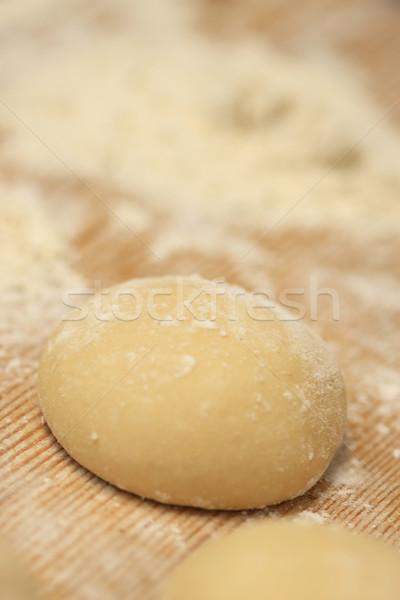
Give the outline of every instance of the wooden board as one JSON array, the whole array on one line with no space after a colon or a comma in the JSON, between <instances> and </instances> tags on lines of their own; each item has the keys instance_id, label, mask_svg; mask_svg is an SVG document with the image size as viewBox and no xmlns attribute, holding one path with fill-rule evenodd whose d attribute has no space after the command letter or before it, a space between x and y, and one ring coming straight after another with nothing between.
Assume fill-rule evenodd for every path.
<instances>
[{"instance_id":1,"label":"wooden board","mask_svg":"<svg viewBox=\"0 0 400 600\"><path fill-rule=\"evenodd\" d=\"M298 516L317 522L337 521L358 530L378 535L400 548L400 392L392 375L398 359L395 331L398 314L395 283L398 276L396 239L381 232L365 234L355 226L353 235L335 228L302 229L283 222L257 245L265 260L264 266L250 279L245 266L223 250L208 256L196 251L173 254L158 262L148 249L158 230L177 215L142 198L130 198L148 217L149 225L138 240L71 172L61 178L47 178L18 168L2 170L7 181L36 186L50 220L58 224L76 208L81 216L70 235L76 256L75 268L89 283L99 279L106 286L130 277L171 273L183 274L197 272L209 278L222 278L248 287L269 278L277 290L289 287L307 287L312 275L319 275L319 287L334 280L340 299L340 320L333 320L329 298L319 298L318 322L312 323L334 350L345 375L349 405L349 420L345 442L327 475L303 497L265 510L231 513L166 506L127 494L105 483L74 462L56 442L41 418L35 388L37 361L46 336L34 327L35 312L28 312L30 302L40 311L40 294L29 298L22 288L15 296L16 326L26 330L26 338L20 329L10 336L7 322L2 325L1 358L3 365L1 385L1 468L0 523L2 534L10 539L49 600L133 599L156 600L160 583L172 567L212 535L223 535L248 520L287 515ZM399 6L394 2L376 7L387 30L363 16L364 3L351 2L354 20L369 26L348 34L347 45L357 49L357 61L369 68L371 55L380 62L379 76L371 70L371 85L387 106L400 90L393 82L393 62L399 38L388 34L399 17ZM279 11L279 28L267 9L259 20L260 3L205 3L200 27L210 33L210 21L220 24L214 12L227 17L227 22L256 22L258 31L286 43L292 30L293 8ZM267 223L241 228L234 214L223 226L225 234L251 245L263 236ZM112 207L117 191L103 181L96 181L96 191ZM324 2L319 10L325 23L337 10L333 3ZM57 322L57 309L48 318L47 329ZM340 37L332 20L332 40ZM40 275L51 280L51 266ZM62 284L55 282L57 294L62 291ZM62 208L60 202L69 202L68 209ZM235 34L240 35L241 27L235 26ZM299 29L306 26L298 17Z\"/></svg>"}]
</instances>

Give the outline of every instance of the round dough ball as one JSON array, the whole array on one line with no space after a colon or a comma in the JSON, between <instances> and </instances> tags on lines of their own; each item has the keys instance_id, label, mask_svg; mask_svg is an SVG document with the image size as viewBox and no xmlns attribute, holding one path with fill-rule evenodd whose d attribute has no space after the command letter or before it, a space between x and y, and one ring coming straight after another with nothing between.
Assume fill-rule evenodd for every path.
<instances>
[{"instance_id":1,"label":"round dough ball","mask_svg":"<svg viewBox=\"0 0 400 600\"><path fill-rule=\"evenodd\" d=\"M299 322L288 320L288 314L267 308L264 298L247 293L241 288L193 277L164 277L132 280L109 290L107 294L91 297L85 306L75 309L54 331L41 358L38 387L41 405L46 421L56 437L74 459L104 479L125 490L163 502L207 508L236 509L259 507L287 500L305 492L318 480L327 467L340 443L345 425L345 395L340 372L323 342Z\"/></svg>"},{"instance_id":2,"label":"round dough ball","mask_svg":"<svg viewBox=\"0 0 400 600\"><path fill-rule=\"evenodd\" d=\"M39 597L29 575L19 561L12 548L5 542L1 539L0 544L0 598L6 600L38 600Z\"/></svg>"},{"instance_id":3,"label":"round dough ball","mask_svg":"<svg viewBox=\"0 0 400 600\"><path fill-rule=\"evenodd\" d=\"M166 584L165 600L264 600L268 598L275 600L395 600L400 600L400 554L376 539L363 535L356 535L347 530L333 526L318 526L286 520L267 521L258 524L243 526L219 541L207 544L181 564L172 574Z\"/></svg>"}]
</instances>

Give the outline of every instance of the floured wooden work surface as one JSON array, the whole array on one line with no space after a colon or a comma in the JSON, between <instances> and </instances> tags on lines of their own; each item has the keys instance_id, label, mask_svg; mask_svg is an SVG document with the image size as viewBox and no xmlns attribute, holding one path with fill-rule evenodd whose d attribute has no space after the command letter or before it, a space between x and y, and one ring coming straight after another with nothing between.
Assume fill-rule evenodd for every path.
<instances>
[{"instance_id":1,"label":"floured wooden work surface","mask_svg":"<svg viewBox=\"0 0 400 600\"><path fill-rule=\"evenodd\" d=\"M397 107L349 153L396 99L395 42L375 25L362 33L357 60L369 68L369 48L382 47L378 80L371 75L369 94L353 81L351 63L344 67L329 55L332 48L315 35L324 59L284 58L270 47L261 50L254 41L271 29L271 15L258 16L258 4L218 6L227 16L224 37L231 25L236 39L216 42L214 7L202 3L184 19L193 25L176 25L184 8L164 9L150 2L147 9L122 3L58 3L56 10L49 2L36 0L22 10L7 1L1 9L2 97L6 103L0 106L1 306L1 528L35 575L46 599L156 598L159 584L174 565L210 536L225 534L245 521L289 515L318 522L336 521L381 537L400 548L400 385L396 332L399 292L395 222L399 193ZM289 296L306 307L306 318L330 345L345 375L349 407L345 444L323 479L303 497L265 510L236 513L214 512L164 506L117 490L80 467L58 446L40 416L35 388L38 357L47 337L66 309L61 300L65 292L110 285L135 276L197 273L209 278L224 279L250 289L266 287L278 298L281 291L305 289L304 296ZM244 11L243 24L257 20L257 34L241 47L246 28L235 26L239 10ZM339 314L333 314L331 297L321 295L315 312L313 285L339 299ZM390 3L379 12L383 24L399 18L397 5ZM292 16L279 15L278 31L288 35ZM329 72L338 78L337 96L346 100L331 99ZM353 18L369 21L358 2L353 2ZM129 39L133 38L132 58L136 71L130 75ZM332 20L332 40L340 38ZM376 106L370 98L375 94L383 103ZM323 23L333 9L326 4ZM263 60L270 66L263 80ZM307 102L312 89L316 104Z\"/></svg>"}]
</instances>

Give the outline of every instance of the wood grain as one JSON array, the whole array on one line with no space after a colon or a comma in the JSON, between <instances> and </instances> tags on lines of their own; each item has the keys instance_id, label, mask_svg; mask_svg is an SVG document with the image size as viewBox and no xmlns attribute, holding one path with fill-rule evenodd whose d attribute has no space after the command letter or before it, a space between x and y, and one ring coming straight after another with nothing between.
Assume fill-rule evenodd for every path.
<instances>
[{"instance_id":1,"label":"wood grain","mask_svg":"<svg viewBox=\"0 0 400 600\"><path fill-rule=\"evenodd\" d=\"M193 251L157 261L145 245L131 233L72 175L48 179L15 168L6 170L8 178L35 184L41 191L48 213L55 222L60 221L59 200L84 207L84 217L71 235L76 258L75 266L89 284L100 279L105 287L129 277L170 273L185 274L197 272L208 278L220 278L252 288L272 281L276 292L287 287L307 287L312 276L317 276L320 287L335 285L340 298L340 320L332 320L330 301L321 297L317 321L311 324L329 342L344 372L349 402L349 421L345 441L327 475L303 497L263 510L234 513L165 506L124 493L91 474L72 460L56 442L41 418L35 387L37 363L45 338L2 345L1 438L0 526L34 574L44 597L50 600L133 599L156 600L164 577L180 560L213 535L223 535L247 520L288 515L310 514L380 536L400 549L400 442L398 394L385 379L386 370L399 364L395 332L398 315L397 301L380 303L379 292L364 297L355 282L369 278L372 287L398 279L398 242L382 231L366 238L355 226L354 235L339 227L302 230L284 222L258 244L265 265L255 273L224 251L209 256ZM244 30L267 36L281 46L292 47L311 39L311 15L322 25L314 35L316 45L329 29L330 45L364 67L376 96L388 106L400 92L399 72L392 69L395 54L399 55L399 37L393 33L399 24L400 14L397 3L310 1L300 4L251 2L241 3L203 1L199 27L214 35L243 35ZM131 201L149 214L151 224L141 237L150 247L157 232L175 213L151 204L147 199L132 196ZM244 240L251 246L272 223L240 228L234 214L224 226L224 234ZM111 207L119 192L106 183L95 180L96 189ZM10 360L16 357L25 365L24 377L17 380ZM355 481L339 478L342 470L354 464ZM344 36L342 20L361 24L355 29L349 26Z\"/></svg>"}]
</instances>

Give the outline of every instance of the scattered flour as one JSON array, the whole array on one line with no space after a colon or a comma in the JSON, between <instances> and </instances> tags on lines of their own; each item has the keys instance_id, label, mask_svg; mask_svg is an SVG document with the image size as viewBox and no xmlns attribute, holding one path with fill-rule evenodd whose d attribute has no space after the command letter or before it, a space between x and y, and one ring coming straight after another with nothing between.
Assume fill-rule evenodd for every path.
<instances>
[{"instance_id":1,"label":"scattered flour","mask_svg":"<svg viewBox=\"0 0 400 600\"><path fill-rule=\"evenodd\" d=\"M83 281L73 268L73 251L69 243L61 234L41 203L34 185L29 187L17 184L0 183L0 235L2 242L2 259L0 263L0 277L3 289L0 298L0 349L1 369L7 375L7 379L3 378L0 386L5 385L11 374L14 383L21 382L37 369L37 346L45 340L67 309L62 302L62 293L68 287L83 285ZM35 357L29 356L33 347ZM27 349L22 355L21 347Z\"/></svg>"},{"instance_id":2,"label":"scattered flour","mask_svg":"<svg viewBox=\"0 0 400 600\"><path fill-rule=\"evenodd\" d=\"M295 518L299 520L303 520L309 522L317 524L321 524L331 520L330 514L325 511L321 510L318 512L314 512L310 510L304 510L298 513L297 513Z\"/></svg>"},{"instance_id":3,"label":"scattered flour","mask_svg":"<svg viewBox=\"0 0 400 600\"><path fill-rule=\"evenodd\" d=\"M400 431L400 414L399 410L400 388L400 375L397 369L385 365L381 365L374 369L365 371L363 375L360 387L360 392L363 396L366 402L373 400L377 401L377 413L380 418L385 419L390 419L391 426L396 426ZM387 433L387 427L386 423L378 423L376 427L379 433L383 434Z\"/></svg>"},{"instance_id":4,"label":"scattered flour","mask_svg":"<svg viewBox=\"0 0 400 600\"><path fill-rule=\"evenodd\" d=\"M7 59L0 62L1 94L13 110L80 175L93 181L106 180L115 191L115 208L122 220L141 234L157 225L145 202L171 212L174 218L161 226L153 246L163 258L178 258L195 251L208 260L216 254L238 258L249 248L249 240L234 232L227 234L225 224L233 218L244 231L248 224L262 227L282 216L381 115L341 64L312 65L299 58L284 56L266 45L246 42L207 42L187 27L190 16L182 3L116 0L114 9L120 18L119 26L106 32L89 19L75 20L76 5L65 0L56 3L62 17L55 28L52 0L17 3L5 0L0 7L0 48ZM87 286L74 267L74 254L70 237L83 217L79 201L71 201L71 210L60 207L58 219L46 211L46 180L75 178L4 105L0 105L0 169L0 237L1 241L0 354L2 374L0 388L24 382L37 368L38 350L65 310L60 298L65 289ZM382 225L386 237L398 223L394 217L400 191L399 138L383 121L355 150L347 154L286 220L305 231L315 224L341 229L347 226L360 231L366 247L372 246L379 267L379 248L374 233ZM394 368L376 365L365 375L355 371L359 357L355 352L348 371L352 385L357 380L356 392L350 403L351 426L363 424L363 411L372 406L381 420L371 430L378 439L400 426L399 403L400 378ZM351 325L360 307L367 306L370 314L396 309L398 286L389 275L359 271L358 275L330 272L354 298L346 318ZM65 523L57 505L52 512L27 503L29 520L20 522L13 535L44 557L50 544L62 549L59 541L68 538L75 513ZM338 457L325 475L329 496L340 500L365 487L369 474L358 460ZM263 284L277 262L276 252L255 249L244 265L239 280ZM185 544L180 528L153 521L141 541L144 549L154 537L158 543L167 535L177 549ZM355 327L355 337L340 345L379 351L383 342ZM195 358L188 354L177 358L172 374L182 377L195 367ZM298 518L320 524L332 517L322 509L299 511ZM45 487L62 487L69 472L67 468L43 480ZM66 571L57 561L51 573L63 586ZM97 524L97 512L77 521L90 525L90 540ZM112 503L116 512L126 503L122 494ZM96 553L96 560L109 564L109 554ZM400 447L391 450L395 465L400 458ZM382 355L388 359L392 346L383 346ZM16 182L9 182L8 173L18 172ZM220 336L231 336L231 330L220 328ZM369 514L373 509L366 501L361 507ZM16 424L8 417L4 423L11 429ZM144 199L143 203L130 201L130 195ZM158 499L168 503L169 497L161 492ZM160 323L165 326L178 324L173 320ZM106 530L104 540L115 540ZM146 516L139 523L145 530ZM37 521L45 526L38 532Z\"/></svg>"},{"instance_id":5,"label":"scattered flour","mask_svg":"<svg viewBox=\"0 0 400 600\"><path fill-rule=\"evenodd\" d=\"M343 456L340 454L334 458L324 477L333 488L344 488L348 490L354 490L365 484L369 476L368 472L364 468L359 460L355 457ZM338 493L337 489L334 494Z\"/></svg>"},{"instance_id":6,"label":"scattered flour","mask_svg":"<svg viewBox=\"0 0 400 600\"><path fill-rule=\"evenodd\" d=\"M179 366L173 375L177 378L180 378L185 376L192 372L196 365L196 359L192 355L184 354L179 357Z\"/></svg>"},{"instance_id":7,"label":"scattered flour","mask_svg":"<svg viewBox=\"0 0 400 600\"><path fill-rule=\"evenodd\" d=\"M265 44L246 41L217 43L199 36L188 24L193 15L186 4L178 1L118 2L117 11L125 25L108 31L106 37L88 23L77 44L69 43L74 32L73 7L63 1L64 18L58 24L58 38L42 60L37 59L38 48L26 53L28 62L21 78L15 75L15 63L3 71L3 95L6 102L51 147L53 154L4 107L0 112L0 128L7 130L7 144L1 147L2 160L45 175L66 174L66 168L53 153L57 154L82 176L109 180L165 207L179 205L180 213L154 244L159 253L168 256L195 247L204 252L218 246L219 234L188 209L194 206L217 217L235 210L244 223L257 208L260 219L276 220L306 193L308 197L286 222L329 222L333 207L342 227L362 218L364 227L380 222L391 228L400 188L397 156L400 151L399 137L382 121L351 152L347 152L384 112L373 106L344 65L327 60L325 65L283 55ZM140 230L149 225L148 215L122 198L120 202L121 218ZM36 0L35 5L45 27L47 0ZM9 18L18 20L8 2L4 9ZM30 6L28 11L33 24L39 19ZM14 47L12 30L4 43ZM328 170L338 160L337 166L325 177Z\"/></svg>"}]
</instances>

